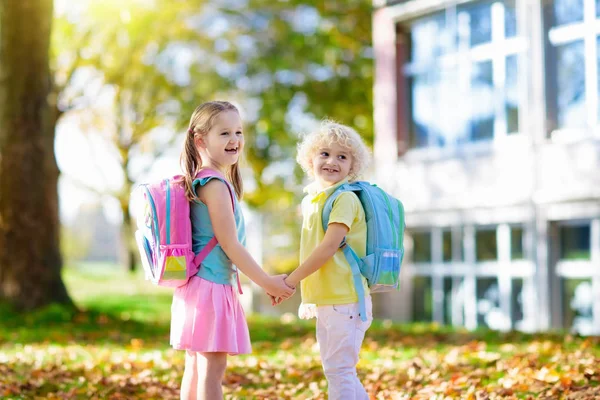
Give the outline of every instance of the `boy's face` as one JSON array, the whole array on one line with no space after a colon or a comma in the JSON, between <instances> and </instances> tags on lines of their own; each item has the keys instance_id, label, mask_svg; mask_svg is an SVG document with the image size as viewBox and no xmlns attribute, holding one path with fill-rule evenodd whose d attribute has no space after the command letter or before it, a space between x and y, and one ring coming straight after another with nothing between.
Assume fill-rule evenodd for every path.
<instances>
[{"instance_id":1,"label":"boy's face","mask_svg":"<svg viewBox=\"0 0 600 400\"><path fill-rule=\"evenodd\" d=\"M345 179L349 174L352 167L352 156L349 148L344 147L337 143L325 146L319 148L312 160L312 166L314 177L321 187L329 187Z\"/></svg>"}]
</instances>

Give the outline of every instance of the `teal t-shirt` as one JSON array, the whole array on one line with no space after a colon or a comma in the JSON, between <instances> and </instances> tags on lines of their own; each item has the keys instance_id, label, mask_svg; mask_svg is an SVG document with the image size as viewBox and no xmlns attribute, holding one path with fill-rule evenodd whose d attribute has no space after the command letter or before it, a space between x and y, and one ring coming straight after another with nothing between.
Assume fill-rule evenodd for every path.
<instances>
[{"instance_id":1,"label":"teal t-shirt","mask_svg":"<svg viewBox=\"0 0 600 400\"><path fill-rule=\"evenodd\" d=\"M215 283L235 285L237 269L232 263L218 243L215 248L211 251L201 264L201 267L196 275L202 278ZM204 203L197 199L192 202L190 209L190 215L192 226L192 248L195 254L198 254L203 247L214 237L214 231L210 219L208 208ZM242 245L246 246L245 227L244 217L237 199L234 195L235 207L234 215L237 231L238 239ZM209 177L205 178L197 179L193 182L193 188L195 192L198 185L203 186L212 179L223 180L217 177ZM231 201L230 198L225 199L229 205Z\"/></svg>"}]
</instances>

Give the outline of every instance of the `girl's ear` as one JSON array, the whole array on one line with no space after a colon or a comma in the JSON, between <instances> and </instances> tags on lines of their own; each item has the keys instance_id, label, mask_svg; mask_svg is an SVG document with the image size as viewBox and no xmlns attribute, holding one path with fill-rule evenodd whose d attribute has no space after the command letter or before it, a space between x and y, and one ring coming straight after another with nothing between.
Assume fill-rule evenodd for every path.
<instances>
[{"instance_id":1,"label":"girl's ear","mask_svg":"<svg viewBox=\"0 0 600 400\"><path fill-rule=\"evenodd\" d=\"M206 144L201 135L198 135L198 136L194 138L194 141L196 148L206 148Z\"/></svg>"}]
</instances>

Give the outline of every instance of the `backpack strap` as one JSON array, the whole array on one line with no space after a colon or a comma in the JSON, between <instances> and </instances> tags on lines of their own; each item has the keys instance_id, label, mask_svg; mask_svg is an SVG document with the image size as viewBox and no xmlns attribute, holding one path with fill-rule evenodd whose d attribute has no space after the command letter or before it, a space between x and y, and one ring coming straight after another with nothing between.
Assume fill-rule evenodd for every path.
<instances>
[{"instance_id":1,"label":"backpack strap","mask_svg":"<svg viewBox=\"0 0 600 400\"><path fill-rule=\"evenodd\" d=\"M346 239L345 236L339 247L342 251L351 269L353 280L358 299L359 307L359 313L360 317L363 322L367 321L364 287L362 281L362 275L360 266L363 262L354 251L349 244L346 243ZM325 233L329 223L330 215L332 211L334 202L342 193L353 190L349 185L345 184L335 190L327 199L323 208L322 217L323 229Z\"/></svg>"},{"instance_id":2,"label":"backpack strap","mask_svg":"<svg viewBox=\"0 0 600 400\"><path fill-rule=\"evenodd\" d=\"M359 314L362 321L366 322L367 320L365 298L364 286L363 286L361 269L359 265L362 264L362 261L354 251L348 244L343 244L342 251L346 258L351 268L354 284L357 294L359 306Z\"/></svg>"},{"instance_id":3,"label":"backpack strap","mask_svg":"<svg viewBox=\"0 0 600 400\"><path fill-rule=\"evenodd\" d=\"M213 177L218 179L225 183L227 187L229 192L232 205L233 212L235 213L236 208L235 203L235 194L233 189L230 184L220 172L212 169L203 169L197 174L195 179L209 178ZM211 251L215 248L218 243L216 236L213 236L211 239L194 258L194 264L198 266L201 264ZM236 266L236 278L238 290L239 294L244 294L243 293L239 276L239 273Z\"/></svg>"}]
</instances>

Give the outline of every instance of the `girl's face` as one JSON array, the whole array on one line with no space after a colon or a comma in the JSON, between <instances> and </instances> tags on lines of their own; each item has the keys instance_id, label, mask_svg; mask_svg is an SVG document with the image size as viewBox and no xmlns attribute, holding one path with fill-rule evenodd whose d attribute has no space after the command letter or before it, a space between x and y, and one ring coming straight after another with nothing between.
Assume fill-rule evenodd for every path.
<instances>
[{"instance_id":1,"label":"girl's face","mask_svg":"<svg viewBox=\"0 0 600 400\"><path fill-rule=\"evenodd\" d=\"M312 170L315 178L319 185L323 188L329 187L345 179L351 171L353 159L349 148L344 147L337 143L332 143L331 145L327 145L320 148L312 159Z\"/></svg>"},{"instance_id":2,"label":"girl's face","mask_svg":"<svg viewBox=\"0 0 600 400\"><path fill-rule=\"evenodd\" d=\"M237 112L233 110L228 110L222 112L215 117L212 128L204 135L197 139L196 144L202 157L204 166L209 163L218 168L222 168L230 166L238 162L239 158L244 146L244 138L242 128L241 118Z\"/></svg>"}]
</instances>

